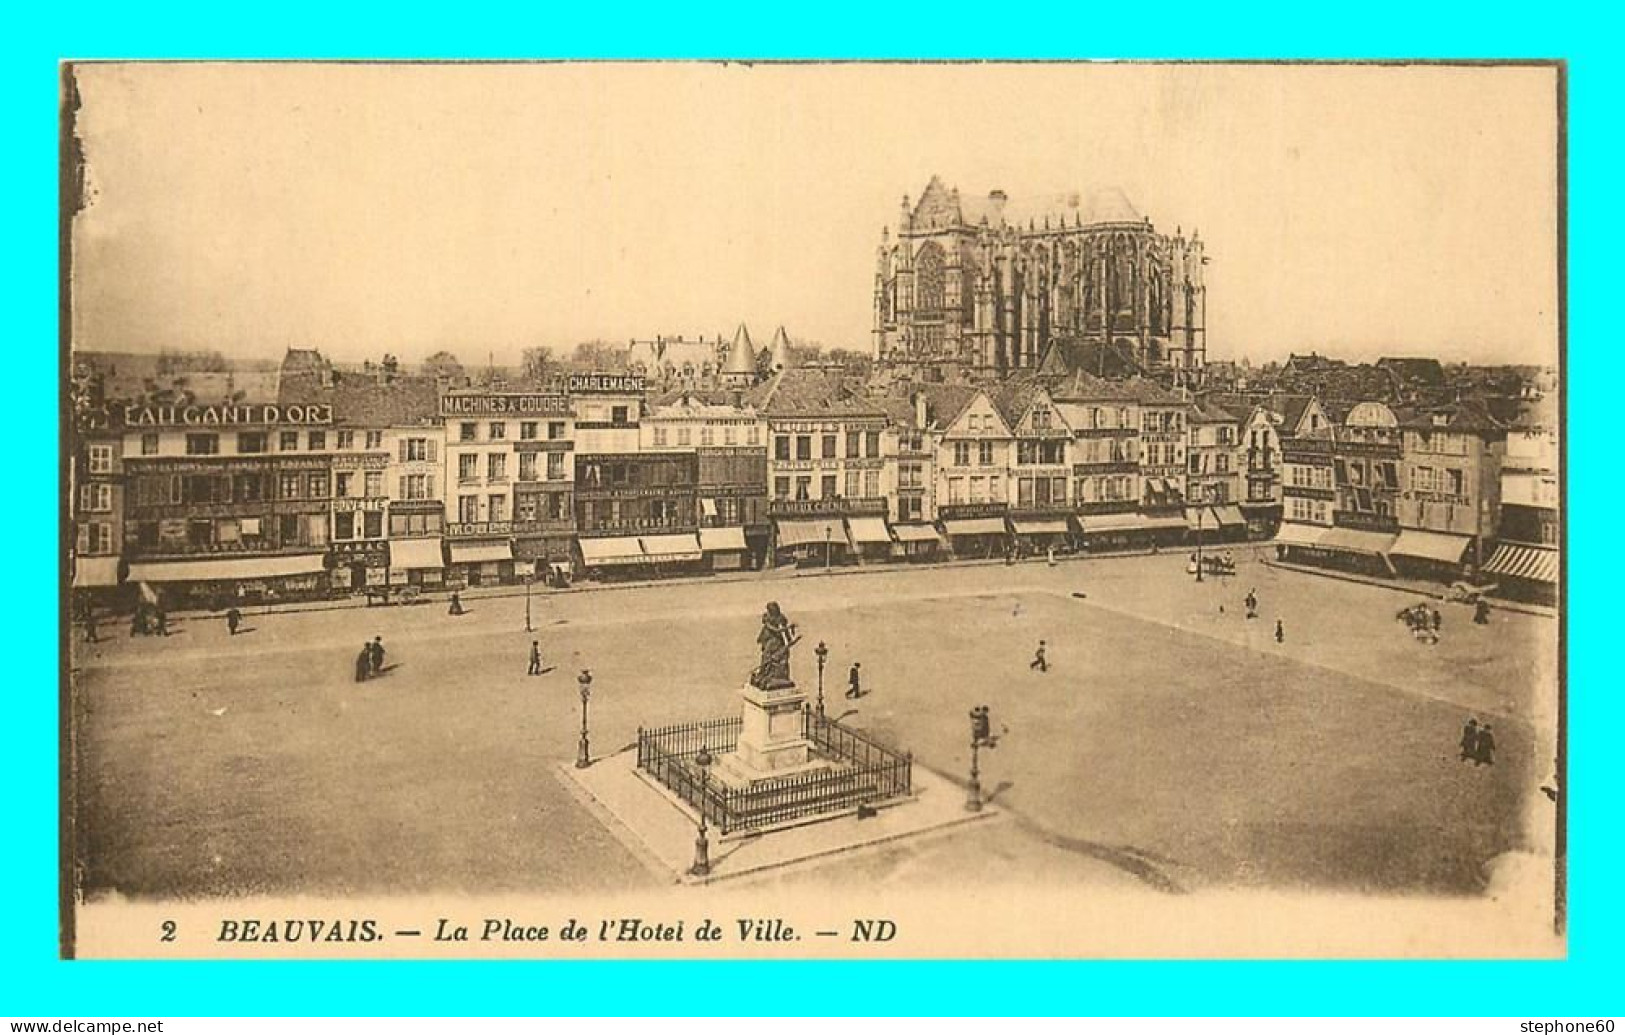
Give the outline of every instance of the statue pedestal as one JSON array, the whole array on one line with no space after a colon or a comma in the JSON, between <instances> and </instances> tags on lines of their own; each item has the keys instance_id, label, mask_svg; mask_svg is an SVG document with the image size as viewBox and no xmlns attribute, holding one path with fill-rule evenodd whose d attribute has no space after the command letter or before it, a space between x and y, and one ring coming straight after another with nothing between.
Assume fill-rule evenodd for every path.
<instances>
[{"instance_id":1,"label":"statue pedestal","mask_svg":"<svg viewBox=\"0 0 1625 1035\"><path fill-rule=\"evenodd\" d=\"M811 743L803 734L802 712L807 695L794 687L765 692L753 686L747 686L740 691L744 702L742 727L738 743L736 759L742 769L757 776L768 776L807 766Z\"/></svg>"}]
</instances>

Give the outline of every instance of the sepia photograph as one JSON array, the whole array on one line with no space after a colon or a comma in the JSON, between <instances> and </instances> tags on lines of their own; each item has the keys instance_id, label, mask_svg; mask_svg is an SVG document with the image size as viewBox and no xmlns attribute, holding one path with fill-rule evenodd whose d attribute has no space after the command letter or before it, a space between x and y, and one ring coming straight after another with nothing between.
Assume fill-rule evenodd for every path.
<instances>
[{"instance_id":1,"label":"sepia photograph","mask_svg":"<svg viewBox=\"0 0 1625 1035\"><path fill-rule=\"evenodd\" d=\"M62 955L75 958L1561 958L1566 950L1564 615L1564 65L1520 63L67 62L61 64Z\"/></svg>"}]
</instances>

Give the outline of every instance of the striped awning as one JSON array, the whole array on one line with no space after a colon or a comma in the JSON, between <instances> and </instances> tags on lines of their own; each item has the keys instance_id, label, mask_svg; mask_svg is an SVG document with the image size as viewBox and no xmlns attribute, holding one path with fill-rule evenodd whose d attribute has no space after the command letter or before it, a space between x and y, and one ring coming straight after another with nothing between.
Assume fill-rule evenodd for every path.
<instances>
[{"instance_id":1,"label":"striped awning","mask_svg":"<svg viewBox=\"0 0 1625 1035\"><path fill-rule=\"evenodd\" d=\"M941 544L941 536L933 525L917 524L913 525L905 524L899 524L893 527L897 538L900 542L933 542Z\"/></svg>"},{"instance_id":2,"label":"striped awning","mask_svg":"<svg viewBox=\"0 0 1625 1035\"><path fill-rule=\"evenodd\" d=\"M1409 529L1401 532L1390 553L1401 556L1432 560L1453 564L1459 563L1472 538L1465 536Z\"/></svg>"},{"instance_id":3,"label":"striped awning","mask_svg":"<svg viewBox=\"0 0 1625 1035\"><path fill-rule=\"evenodd\" d=\"M1389 553L1397 537L1394 533L1379 532L1341 527L1334 527L1327 530L1317 545L1322 549L1364 554L1381 555Z\"/></svg>"},{"instance_id":4,"label":"striped awning","mask_svg":"<svg viewBox=\"0 0 1625 1035\"><path fill-rule=\"evenodd\" d=\"M1322 538L1332 530L1328 527L1289 522L1284 522L1273 540L1277 545L1304 547L1318 547Z\"/></svg>"},{"instance_id":5,"label":"striped awning","mask_svg":"<svg viewBox=\"0 0 1625 1035\"><path fill-rule=\"evenodd\" d=\"M1556 584L1559 578L1559 562L1558 551L1550 548L1511 543L1501 543L1487 564L1483 567L1484 572L1503 576Z\"/></svg>"},{"instance_id":6,"label":"striped awning","mask_svg":"<svg viewBox=\"0 0 1625 1035\"><path fill-rule=\"evenodd\" d=\"M698 537L694 533L645 536L640 540L643 551L648 560L659 562L676 562L701 560L703 553Z\"/></svg>"},{"instance_id":7,"label":"striped awning","mask_svg":"<svg viewBox=\"0 0 1625 1035\"><path fill-rule=\"evenodd\" d=\"M892 542L891 535L883 518L871 517L851 517L846 519L851 541L856 544L888 544Z\"/></svg>"},{"instance_id":8,"label":"striped awning","mask_svg":"<svg viewBox=\"0 0 1625 1035\"><path fill-rule=\"evenodd\" d=\"M637 564L644 563L645 557L638 539L634 537L604 537L600 538L583 538L578 541L584 564L590 567Z\"/></svg>"},{"instance_id":9,"label":"striped awning","mask_svg":"<svg viewBox=\"0 0 1625 1035\"><path fill-rule=\"evenodd\" d=\"M1240 526L1246 524L1246 520L1238 506L1231 504L1213 506L1212 511L1222 525Z\"/></svg>"},{"instance_id":10,"label":"striped awning","mask_svg":"<svg viewBox=\"0 0 1625 1035\"><path fill-rule=\"evenodd\" d=\"M731 551L742 551L747 549L743 529L739 527L725 527L721 528L706 528L698 531L701 550L707 553Z\"/></svg>"},{"instance_id":11,"label":"striped awning","mask_svg":"<svg viewBox=\"0 0 1625 1035\"><path fill-rule=\"evenodd\" d=\"M1006 534L1005 519L996 517L947 520L943 522L946 533L950 536L1001 534Z\"/></svg>"},{"instance_id":12,"label":"striped awning","mask_svg":"<svg viewBox=\"0 0 1625 1035\"><path fill-rule=\"evenodd\" d=\"M438 569L444 567L441 538L426 538L424 539L392 540L389 544L390 567L397 569Z\"/></svg>"},{"instance_id":13,"label":"striped awning","mask_svg":"<svg viewBox=\"0 0 1625 1035\"><path fill-rule=\"evenodd\" d=\"M129 568L129 579L140 582L180 582L275 578L319 573L325 570L324 555L307 555L134 563Z\"/></svg>"},{"instance_id":14,"label":"striped awning","mask_svg":"<svg viewBox=\"0 0 1625 1035\"><path fill-rule=\"evenodd\" d=\"M120 582L120 568L121 558L117 556L79 556L74 559L74 568L72 584L73 588L96 588L117 586Z\"/></svg>"},{"instance_id":15,"label":"striped awning","mask_svg":"<svg viewBox=\"0 0 1625 1035\"><path fill-rule=\"evenodd\" d=\"M849 545L842 521L838 518L809 520L780 520L776 522L778 547L785 548L816 544L821 545L828 543L845 547Z\"/></svg>"}]
</instances>

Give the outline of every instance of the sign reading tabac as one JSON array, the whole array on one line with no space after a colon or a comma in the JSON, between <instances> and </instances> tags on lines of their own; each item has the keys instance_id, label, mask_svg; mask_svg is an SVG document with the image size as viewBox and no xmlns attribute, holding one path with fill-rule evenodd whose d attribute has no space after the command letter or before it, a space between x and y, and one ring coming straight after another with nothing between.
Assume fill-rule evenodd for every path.
<instances>
[{"instance_id":1,"label":"sign reading tabac","mask_svg":"<svg viewBox=\"0 0 1625 1035\"><path fill-rule=\"evenodd\" d=\"M564 395L537 393L448 393L441 396L440 410L443 416L499 416L518 415L563 416L569 414L568 400Z\"/></svg>"},{"instance_id":2,"label":"sign reading tabac","mask_svg":"<svg viewBox=\"0 0 1625 1035\"><path fill-rule=\"evenodd\" d=\"M255 404L226 404L220 405L152 406L133 406L125 408L125 422L131 426L156 427L160 426L281 425L285 424L326 425L332 423L332 406L324 404L299 405Z\"/></svg>"},{"instance_id":3,"label":"sign reading tabac","mask_svg":"<svg viewBox=\"0 0 1625 1035\"><path fill-rule=\"evenodd\" d=\"M592 373L572 373L567 380L568 391L572 394L644 394L646 384L644 375L594 372Z\"/></svg>"}]
</instances>

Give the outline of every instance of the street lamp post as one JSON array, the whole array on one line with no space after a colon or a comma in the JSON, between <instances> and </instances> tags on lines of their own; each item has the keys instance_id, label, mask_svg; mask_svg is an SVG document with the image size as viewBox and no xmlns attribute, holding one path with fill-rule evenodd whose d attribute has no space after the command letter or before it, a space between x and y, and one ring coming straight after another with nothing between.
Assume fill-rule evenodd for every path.
<instances>
[{"instance_id":1,"label":"street lamp post","mask_svg":"<svg viewBox=\"0 0 1625 1035\"><path fill-rule=\"evenodd\" d=\"M972 754L969 784L965 809L974 812L981 811L983 807L981 792L979 764L979 750L983 742L982 709L972 709L970 717L972 730L971 743Z\"/></svg>"},{"instance_id":2,"label":"street lamp post","mask_svg":"<svg viewBox=\"0 0 1625 1035\"><path fill-rule=\"evenodd\" d=\"M1202 558L1202 535L1205 507L1201 505L1202 500L1198 499L1198 519L1196 529L1196 568L1195 579L1198 583L1203 581Z\"/></svg>"},{"instance_id":3,"label":"street lamp post","mask_svg":"<svg viewBox=\"0 0 1625 1035\"><path fill-rule=\"evenodd\" d=\"M695 858L689 872L693 875L703 877L710 873L708 834L706 811L708 788L708 771L713 759L704 743L693 761L700 771L699 822L695 847Z\"/></svg>"},{"instance_id":4,"label":"street lamp post","mask_svg":"<svg viewBox=\"0 0 1625 1035\"><path fill-rule=\"evenodd\" d=\"M830 571L832 564L832 528L827 522L825 528L826 550L826 572Z\"/></svg>"},{"instance_id":5,"label":"street lamp post","mask_svg":"<svg viewBox=\"0 0 1625 1035\"><path fill-rule=\"evenodd\" d=\"M534 581L534 570L525 576L526 595L525 600L525 628L527 632L532 632L532 588Z\"/></svg>"},{"instance_id":6,"label":"street lamp post","mask_svg":"<svg viewBox=\"0 0 1625 1035\"><path fill-rule=\"evenodd\" d=\"M583 670L578 678L582 708L582 721L579 745L579 751L576 763L576 768L585 768L591 765L588 731L588 704L591 694L592 675L589 670Z\"/></svg>"},{"instance_id":7,"label":"street lamp post","mask_svg":"<svg viewBox=\"0 0 1625 1035\"><path fill-rule=\"evenodd\" d=\"M818 679L817 714L822 718L825 714L824 691L824 671L829 650L824 642L820 640L814 651L817 661Z\"/></svg>"}]
</instances>

